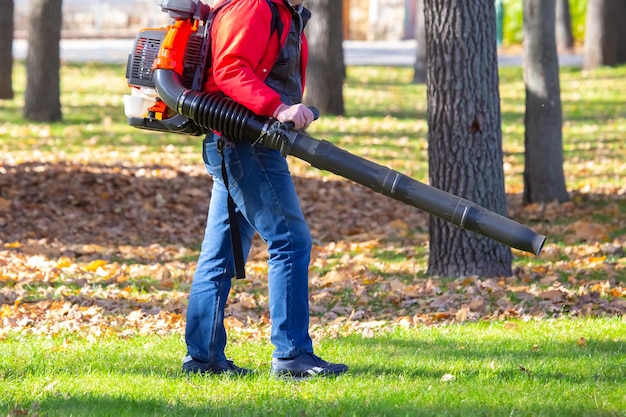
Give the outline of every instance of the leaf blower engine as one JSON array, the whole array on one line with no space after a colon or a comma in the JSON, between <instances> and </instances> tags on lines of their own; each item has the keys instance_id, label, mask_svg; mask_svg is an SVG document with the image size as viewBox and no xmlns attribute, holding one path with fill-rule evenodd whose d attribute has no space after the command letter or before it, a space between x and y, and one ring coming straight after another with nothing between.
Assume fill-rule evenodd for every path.
<instances>
[{"instance_id":1,"label":"leaf blower engine","mask_svg":"<svg viewBox=\"0 0 626 417\"><path fill-rule=\"evenodd\" d=\"M175 21L168 27L141 29L135 39L133 48L127 60L126 75L132 93L123 97L125 114L129 125L142 129L193 135L203 135L209 126L201 126L176 108L181 95L186 92L200 92L204 83L207 66L210 65L210 23L207 19L212 18L211 7L196 0L157 0L157 5ZM161 80L163 85L160 89L158 77L163 72ZM192 110L197 110L197 105Z\"/></svg>"}]
</instances>

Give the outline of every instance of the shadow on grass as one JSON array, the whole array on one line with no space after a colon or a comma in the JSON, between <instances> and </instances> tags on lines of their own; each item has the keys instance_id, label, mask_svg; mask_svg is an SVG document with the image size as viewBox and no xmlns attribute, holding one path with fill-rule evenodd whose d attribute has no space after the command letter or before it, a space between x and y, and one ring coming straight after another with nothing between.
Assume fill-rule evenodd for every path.
<instances>
[{"instance_id":1,"label":"shadow on grass","mask_svg":"<svg viewBox=\"0 0 626 417\"><path fill-rule=\"evenodd\" d=\"M626 364L622 361L626 354L626 346L623 339L585 341L584 346L578 345L576 341L568 342L552 341L548 338L542 338L536 346L513 338L502 338L492 341L460 341L453 337L427 341L417 337L413 340L400 339L391 337L365 339L357 336L352 336L342 339L342 344L348 344L347 350L357 349L373 359L361 359L361 363L371 363L352 367L350 373L358 375L404 375L410 379L425 378L439 379L442 375L441 364L461 364L459 372L471 377L487 372L503 380L514 380L523 377L538 381L563 381L569 383L623 383L626 379ZM380 358L390 358L389 363L401 362L406 365L387 366ZM497 362L497 366L487 367L492 361Z\"/></svg>"},{"instance_id":2,"label":"shadow on grass","mask_svg":"<svg viewBox=\"0 0 626 417\"><path fill-rule=\"evenodd\" d=\"M406 404L389 403L389 398L374 398L369 400L345 398L338 400L328 400L318 398L302 401L296 398L267 398L261 401L247 400L234 400L225 405L212 400L200 405L186 405L183 398L171 401L159 400L138 400L111 395L104 397L94 397L49 398L39 402L31 410L17 407L8 416L16 415L33 416L37 415L54 416L179 416L234 416L238 417L249 416L261 417L266 416L352 416L369 417L436 416L440 415L465 417L482 416L624 416L623 412L618 409L609 410L581 409L575 406L567 407L558 407L542 406L532 403L519 407L495 406L487 406L476 404L464 404L457 402L453 405L421 403L417 400Z\"/></svg>"}]
</instances>

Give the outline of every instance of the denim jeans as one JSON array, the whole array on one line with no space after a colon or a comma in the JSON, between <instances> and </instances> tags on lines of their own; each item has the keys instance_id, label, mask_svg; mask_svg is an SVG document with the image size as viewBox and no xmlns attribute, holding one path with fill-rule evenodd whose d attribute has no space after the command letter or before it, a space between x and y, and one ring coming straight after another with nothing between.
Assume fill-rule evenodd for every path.
<instances>
[{"instance_id":1,"label":"denim jeans","mask_svg":"<svg viewBox=\"0 0 626 417\"><path fill-rule=\"evenodd\" d=\"M227 177L231 195L236 204L244 257L249 253L255 231L268 245L268 269L269 309L271 321L271 341L275 348L272 356L276 358L286 358L313 351L309 333L308 272L312 242L309 228L303 215L286 160L279 152L245 141L230 141L226 142L223 151L227 169ZM226 359L224 351L227 339L224 323L224 310L231 287L231 280L234 275L234 264L228 218L227 193L221 172L222 157L217 150L218 135L209 133L203 143L203 158L208 172L214 178L205 233L190 293L187 313L186 340L188 355L203 361L217 361Z\"/></svg>"}]
</instances>

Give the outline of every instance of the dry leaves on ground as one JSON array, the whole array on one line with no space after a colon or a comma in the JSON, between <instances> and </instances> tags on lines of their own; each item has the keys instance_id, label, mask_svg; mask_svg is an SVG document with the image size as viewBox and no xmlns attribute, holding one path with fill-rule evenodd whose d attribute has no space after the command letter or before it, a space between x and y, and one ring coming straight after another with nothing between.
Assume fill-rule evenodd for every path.
<instances>
[{"instance_id":1,"label":"dry leaves on ground","mask_svg":"<svg viewBox=\"0 0 626 417\"><path fill-rule=\"evenodd\" d=\"M15 331L51 335L78 333L94 339L106 335L161 334L182 333L187 296L204 227L211 186L210 178L198 167L138 166L32 162L0 166L0 339ZM488 319L529 319L564 315L577 316L622 315L626 309L624 238L609 238L626 225L622 194L603 195L602 214L592 197L577 196L571 204L524 207L511 200L512 215L523 222L543 218L547 235L564 237L565 245L547 244L539 263L516 252L520 260L513 276L495 278L463 277L456 279L425 276L428 217L423 212L352 183L330 177L324 179L295 176L296 185L316 243L312 255L311 295L312 331L315 336L359 333L368 337L397 326L410 327L418 325ZM236 281L228 309L227 327L245 337L265 337L268 333L266 254L262 241L256 239L248 265L248 280ZM607 223L589 221L596 213L611 218ZM381 253L392 253L395 259L389 262ZM569 216L573 222L555 221Z\"/></svg>"}]
</instances>

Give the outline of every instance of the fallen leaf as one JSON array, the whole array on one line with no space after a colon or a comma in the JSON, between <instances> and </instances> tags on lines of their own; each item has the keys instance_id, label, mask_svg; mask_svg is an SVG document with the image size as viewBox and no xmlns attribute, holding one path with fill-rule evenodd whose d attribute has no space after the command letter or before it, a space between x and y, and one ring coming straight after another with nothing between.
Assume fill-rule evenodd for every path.
<instances>
[{"instance_id":1,"label":"fallen leaf","mask_svg":"<svg viewBox=\"0 0 626 417\"><path fill-rule=\"evenodd\" d=\"M454 375L450 374L445 374L441 377L440 381L446 383L454 381L456 378Z\"/></svg>"},{"instance_id":2,"label":"fallen leaf","mask_svg":"<svg viewBox=\"0 0 626 417\"><path fill-rule=\"evenodd\" d=\"M10 208L12 203L10 202L12 201L0 197L0 212L4 212L9 211Z\"/></svg>"}]
</instances>

